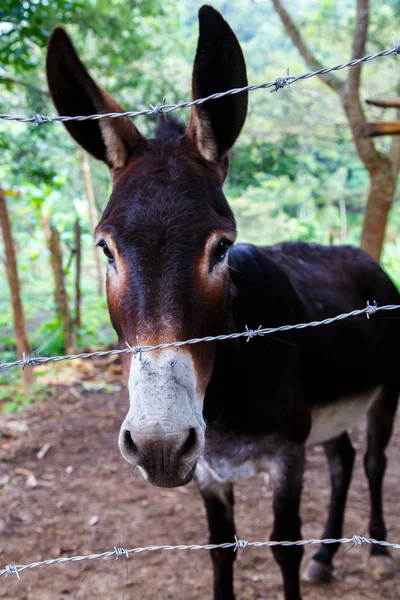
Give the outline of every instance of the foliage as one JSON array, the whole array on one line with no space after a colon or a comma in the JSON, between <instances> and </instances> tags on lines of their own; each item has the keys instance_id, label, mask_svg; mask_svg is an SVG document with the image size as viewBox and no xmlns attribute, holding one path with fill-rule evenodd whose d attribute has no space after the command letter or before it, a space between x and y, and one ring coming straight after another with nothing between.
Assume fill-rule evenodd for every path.
<instances>
[{"instance_id":1,"label":"foliage","mask_svg":"<svg viewBox=\"0 0 400 600\"><path fill-rule=\"evenodd\" d=\"M23 0L3 0L0 10L0 21L2 25L2 32L0 48L1 62L3 66L10 66L14 72L19 73L35 69L38 65L38 48L45 48L51 28L59 21L67 22L71 21L78 11L82 10L83 4L72 0L68 1L62 0L53 1L47 0Z\"/></svg>"},{"instance_id":2,"label":"foliage","mask_svg":"<svg viewBox=\"0 0 400 600\"><path fill-rule=\"evenodd\" d=\"M250 186L256 185L266 179L275 179L280 177L287 176L290 181L295 181L297 172L298 164L296 153L299 148L298 140L293 136L289 135L278 145L264 141L256 141L250 145L241 145L233 151L231 170L229 176L229 180L230 184L242 190Z\"/></svg>"}]
</instances>

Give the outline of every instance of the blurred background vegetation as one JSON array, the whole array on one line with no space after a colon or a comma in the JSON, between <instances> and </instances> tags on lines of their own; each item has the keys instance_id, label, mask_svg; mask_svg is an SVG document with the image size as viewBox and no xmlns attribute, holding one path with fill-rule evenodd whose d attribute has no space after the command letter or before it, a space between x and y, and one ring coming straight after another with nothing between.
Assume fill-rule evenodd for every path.
<instances>
[{"instance_id":1,"label":"blurred background vegetation","mask_svg":"<svg viewBox=\"0 0 400 600\"><path fill-rule=\"evenodd\" d=\"M356 150L339 96L315 77L270 95L267 89L250 93L248 122L232 155L231 169L225 190L237 217L240 240L268 245L285 239L330 244L359 244L369 184L368 174ZM51 227L60 237L60 251L76 348L99 349L117 341L108 320L105 296L101 287L93 242L88 200L92 194L97 214L104 209L111 188L107 168L80 153L61 124L29 125L0 121L0 187L4 192L12 227L24 311L30 347L43 355L65 353L64 322L55 301L50 238ZM165 95L169 104L185 100L189 97L191 69L196 44L198 0L145 0L2 0L0 11L0 112L18 115L54 114L45 79L45 47L53 25L64 24L92 75L127 109L138 109L160 103ZM247 61L249 83L260 83L284 76L288 67L292 76L309 70L283 27L271 0L216 0L212 3L223 13L239 37ZM299 0L286 6L316 58L327 67L350 59L355 25L355 0ZM390 98L399 96L400 57L390 56L367 63L363 68L360 91L362 104L368 97ZM371 0L367 52L376 52L392 46L392 33L400 40L400 0ZM0 362L15 359L16 349L11 297L6 272L7 260L0 244ZM395 195L386 231L382 265L400 287L400 191ZM0 405L13 411L23 397L19 369L0 373ZM80 319L76 314L76 221L81 227L82 263ZM365 105L368 121L394 118L392 111ZM136 123L144 133L151 135L154 118L138 118ZM379 152L388 153L392 139L383 136L374 143ZM183 110L177 115L187 121L188 113ZM337 74L345 81L346 71Z\"/></svg>"}]
</instances>

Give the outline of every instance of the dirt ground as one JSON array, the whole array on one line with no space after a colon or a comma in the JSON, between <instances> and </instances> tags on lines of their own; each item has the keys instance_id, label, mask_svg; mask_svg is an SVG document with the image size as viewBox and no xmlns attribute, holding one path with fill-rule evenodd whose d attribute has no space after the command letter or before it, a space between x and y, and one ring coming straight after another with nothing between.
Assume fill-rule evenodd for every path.
<instances>
[{"instance_id":1,"label":"dirt ground","mask_svg":"<svg viewBox=\"0 0 400 600\"><path fill-rule=\"evenodd\" d=\"M50 558L88 554L110 550L117 546L128 548L147 545L206 543L207 535L204 509L195 485L170 490L153 488L146 485L121 457L117 447L117 433L127 406L127 393L123 391L112 394L89 392L79 394L71 387L55 396L38 402L23 412L0 417L0 568L7 564L25 564ZM162 551L131 555L129 560L113 558L48 566L24 571L19 582L14 575L0 579L0 598L10 600L128 599L153 600L206 600L211 598L211 567L207 551ZM313 587L303 584L303 599L400 599L400 577L379 582L373 580L369 573L369 548L342 546L336 561L336 578L330 586ZM282 599L281 578L269 548L240 550L236 566L235 583L238 600L255 599ZM239 537L249 540L268 540L271 527L271 495L267 476L262 474L255 478L236 485L236 518ZM329 490L327 469L321 449L316 448L309 452L302 505L303 538L320 537L326 515ZM358 450L356 467L349 498L344 529L345 535L366 535L369 509L367 487L361 464L364 437L362 426L352 437ZM400 418L388 453L389 463L385 488L385 502L389 541L400 542L399 494L400 490ZM36 456L45 444L51 444L43 459ZM312 554L314 548L306 547L306 558ZM400 550L394 550L394 557L400 562Z\"/></svg>"}]
</instances>

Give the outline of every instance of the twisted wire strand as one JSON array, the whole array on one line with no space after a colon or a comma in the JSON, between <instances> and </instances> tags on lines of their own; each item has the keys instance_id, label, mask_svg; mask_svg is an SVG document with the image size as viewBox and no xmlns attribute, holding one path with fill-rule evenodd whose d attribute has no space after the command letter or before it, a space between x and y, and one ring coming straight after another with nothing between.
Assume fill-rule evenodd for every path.
<instances>
[{"instance_id":1,"label":"twisted wire strand","mask_svg":"<svg viewBox=\"0 0 400 600\"><path fill-rule=\"evenodd\" d=\"M379 57L383 57L400 53L400 47L393 38L394 44L393 48L385 50L343 63L335 66L323 68L303 74L297 77L293 76L279 77L273 81L260 84L250 85L244 87L231 89L227 91L213 94L206 97L191 101L184 102L177 104L165 104L165 97L161 106L155 106L151 104L149 109L137 111L132 110L124 112L97 113L91 115L69 116L64 115L51 117L42 115L34 112L32 117L20 117L7 114L0 114L0 119L7 121L15 121L23 123L34 123L39 126L45 123L57 122L96 120L107 118L148 116L156 116L174 111L178 109L199 105L209 101L218 99L229 95L233 95L247 91L253 91L259 89L275 88L271 91L277 91L287 86L291 86L294 83L314 77L358 65L358 64L371 61Z\"/></svg>"},{"instance_id":2,"label":"twisted wire strand","mask_svg":"<svg viewBox=\"0 0 400 600\"><path fill-rule=\"evenodd\" d=\"M142 353L151 351L197 344L206 342L223 341L241 338L247 338L247 342L256 337L281 332L293 330L297 330L326 325L352 317L366 314L367 318L380 311L391 311L400 309L400 305L391 305L377 306L368 302L364 309L358 309L319 321L315 321L292 325L285 325L273 328L263 328L260 326L254 330L249 329L246 325L246 331L227 334L223 334L215 336L208 336L200 338L193 338L188 340L165 343L152 346L141 346L137 338L139 345L132 347L127 342L127 348L72 354L63 356L43 357L39 357L34 353L31 355L23 355L22 359L10 362L0 363L0 370L19 366L23 368L27 366L37 366L46 363L67 360L83 359L111 355L117 355L129 353L137 354L141 357Z\"/></svg>"},{"instance_id":3,"label":"twisted wire strand","mask_svg":"<svg viewBox=\"0 0 400 600\"><path fill-rule=\"evenodd\" d=\"M289 546L298 546L328 544L349 544L358 545L367 544L400 549L400 544L382 541L357 535L353 535L352 537L348 538L333 539L329 538L323 539L315 539L292 541L277 541L251 542L234 537L236 541L218 544L202 544L182 545L167 545L140 547L129 549L114 547L114 550L95 554L66 557L62 557L34 562L24 565L8 565L3 569L0 570L0 576L16 575L19 580L19 575L22 571L39 567L68 562L78 562L84 560L91 560L115 556L116 559L124 557L128 559L131 554L136 554L145 552L160 551L206 550L223 549L228 549L233 548L235 551L249 547L262 548L260 547Z\"/></svg>"}]
</instances>

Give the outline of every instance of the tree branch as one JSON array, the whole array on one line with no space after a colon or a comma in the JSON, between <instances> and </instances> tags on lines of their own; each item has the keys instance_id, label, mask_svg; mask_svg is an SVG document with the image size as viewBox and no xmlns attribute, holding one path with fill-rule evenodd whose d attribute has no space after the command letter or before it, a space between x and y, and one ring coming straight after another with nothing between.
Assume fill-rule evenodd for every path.
<instances>
[{"instance_id":1,"label":"tree branch","mask_svg":"<svg viewBox=\"0 0 400 600\"><path fill-rule=\"evenodd\" d=\"M370 122L366 123L365 128L365 135L369 137L373 137L391 135L400 135L400 120L394 120L392 121L384 121Z\"/></svg>"},{"instance_id":2,"label":"tree branch","mask_svg":"<svg viewBox=\"0 0 400 600\"><path fill-rule=\"evenodd\" d=\"M356 23L352 47L352 60L360 58L365 54L366 43L368 34L369 14L369 0L357 0ZM358 94L362 66L362 62L360 64L350 68L348 74L348 86L356 89Z\"/></svg>"},{"instance_id":3,"label":"tree branch","mask_svg":"<svg viewBox=\"0 0 400 600\"><path fill-rule=\"evenodd\" d=\"M387 162L388 158L380 155L377 151L373 143L372 138L364 136L367 125L364 111L360 101L359 90L362 64L350 68L343 94L343 105L350 124L355 145L362 161L370 174L375 173L379 168L383 168L383 163ZM365 48L367 39L369 18L369 0L357 0L356 23L352 48L352 59L359 58L365 54Z\"/></svg>"},{"instance_id":4,"label":"tree branch","mask_svg":"<svg viewBox=\"0 0 400 600\"><path fill-rule=\"evenodd\" d=\"M400 108L400 98L396 98L394 99L384 99L380 100L370 99L366 99L365 101L367 104L376 106L384 108Z\"/></svg>"},{"instance_id":5,"label":"tree branch","mask_svg":"<svg viewBox=\"0 0 400 600\"><path fill-rule=\"evenodd\" d=\"M0 82L9 83L9 84L21 86L31 90L38 93L43 96L48 97L49 97L49 92L48 92L29 83L7 76L0 74Z\"/></svg>"},{"instance_id":6,"label":"tree branch","mask_svg":"<svg viewBox=\"0 0 400 600\"><path fill-rule=\"evenodd\" d=\"M311 70L318 70L324 67L313 54L305 42L299 30L296 26L280 0L272 0L273 5L293 43ZM320 79L332 89L338 93L342 92L344 84L341 80L331 73L319 75Z\"/></svg>"}]
</instances>

